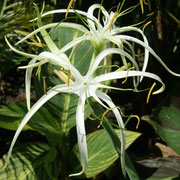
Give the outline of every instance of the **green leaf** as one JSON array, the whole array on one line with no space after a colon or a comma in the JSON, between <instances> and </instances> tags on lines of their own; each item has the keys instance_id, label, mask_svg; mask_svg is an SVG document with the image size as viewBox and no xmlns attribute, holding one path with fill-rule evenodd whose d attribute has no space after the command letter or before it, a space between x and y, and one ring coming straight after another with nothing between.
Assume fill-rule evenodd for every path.
<instances>
[{"instance_id":1,"label":"green leaf","mask_svg":"<svg viewBox=\"0 0 180 180\"><path fill-rule=\"evenodd\" d=\"M121 151L120 146L121 148L121 143L117 133L115 131L113 127L112 126L111 122L105 117L102 123L103 127L105 130L110 139L111 140L114 147L116 151L120 158L121 154ZM127 152L126 152L125 156L126 170L130 179L130 180L134 180L134 179L138 180L139 179L138 175L130 158ZM94 107L93 110L96 117L102 116L102 115L104 112L103 108L96 103L90 100L89 103Z\"/></svg>"},{"instance_id":2,"label":"green leaf","mask_svg":"<svg viewBox=\"0 0 180 180\"><path fill-rule=\"evenodd\" d=\"M106 169L110 166L117 160L119 156L116 151L111 141L110 140L108 135L105 130L99 130L92 133L87 136L88 156L88 167L86 171L85 172L85 176L88 178L92 177L100 173ZM140 136L140 133L133 132L129 131L126 131L126 148L128 148L135 140L137 138ZM73 152L78 158L80 163L81 160L80 159L79 152L77 144L73 150ZM74 172L79 172L81 168L81 166L76 164L76 167L74 167ZM120 139L120 135L119 130L115 130L115 131Z\"/></svg>"},{"instance_id":3,"label":"green leaf","mask_svg":"<svg viewBox=\"0 0 180 180\"><path fill-rule=\"evenodd\" d=\"M141 118L151 124L156 131L165 142L175 151L179 154L180 154L180 145L179 141L180 137L180 123L179 119L180 115L180 97L176 96L175 96L171 98L171 101L169 106L163 105L155 110L155 111L152 115L146 116L144 116Z\"/></svg>"},{"instance_id":4,"label":"green leaf","mask_svg":"<svg viewBox=\"0 0 180 180\"><path fill-rule=\"evenodd\" d=\"M93 50L94 50L92 45L90 41L84 41L79 44L73 47L75 49L71 49L66 52L66 56L67 54L68 58L71 53L71 57L70 60L73 65L77 68L82 75L85 75L89 68L91 57L92 59ZM61 27L57 27L53 29L50 35L51 35L51 37L58 47L60 49L66 45L73 40L81 36L82 36L82 32L81 32L78 30L71 28Z\"/></svg>"},{"instance_id":5,"label":"green leaf","mask_svg":"<svg viewBox=\"0 0 180 180\"><path fill-rule=\"evenodd\" d=\"M61 92L50 100L45 105L47 108L53 115L58 120L56 120L60 127L61 132L67 135L72 127L74 127L76 123L75 118L76 120L76 111L78 100L78 96L74 94L69 94L63 93ZM75 49L71 49L66 52L67 56L71 55L70 61L80 72L81 74L85 74L88 70L90 62L93 52L93 48L89 41L85 41L76 46ZM63 47L69 42L78 37L82 34L81 32L72 28L61 28L57 27L53 29L52 30L50 34L54 42L55 42L59 49ZM43 77L44 75L46 78L46 86L49 88L59 84L65 83L58 78L54 72L54 69L61 70L60 68L52 65L44 65L41 72ZM44 94L43 87L43 82L42 78L38 79L38 77L34 75L35 79L35 87L38 98L42 96ZM89 116L90 112L90 111L87 105L86 107L85 118Z\"/></svg>"},{"instance_id":6,"label":"green leaf","mask_svg":"<svg viewBox=\"0 0 180 180\"><path fill-rule=\"evenodd\" d=\"M56 120L53 116L45 107L41 107L30 120L28 124L30 124L25 126L25 130L33 130L33 129L46 136L49 142L52 146L56 146L59 140L60 136L60 130L59 125ZM0 118L1 116L0 123L0 127L6 128L7 129L16 130L18 127L23 118L27 112L27 110L26 103L17 103L15 104L11 104L5 107L5 106L0 109Z\"/></svg>"},{"instance_id":7,"label":"green leaf","mask_svg":"<svg viewBox=\"0 0 180 180\"><path fill-rule=\"evenodd\" d=\"M173 179L177 179L173 177L179 177L180 171L180 161L178 158L168 157L169 158L162 157L158 157L160 158L149 159L145 159L137 161L138 165L139 164L142 171L140 171L141 177L145 177L142 179L146 179L145 176L146 178L149 173L150 177L148 176L147 180L165 179L169 179L167 180Z\"/></svg>"},{"instance_id":8,"label":"green leaf","mask_svg":"<svg viewBox=\"0 0 180 180\"><path fill-rule=\"evenodd\" d=\"M105 117L105 120L103 122L103 126L111 140L117 153L118 153L119 157L121 156L121 152L120 147L121 145L120 140L117 134L110 123L109 122ZM134 179L138 180L139 179L138 175L130 158L127 152L126 152L125 156L126 170L130 179L130 180L134 180Z\"/></svg>"},{"instance_id":9,"label":"green leaf","mask_svg":"<svg viewBox=\"0 0 180 180\"><path fill-rule=\"evenodd\" d=\"M180 177L174 176L175 177L162 178L148 178L145 180L179 180Z\"/></svg>"},{"instance_id":10,"label":"green leaf","mask_svg":"<svg viewBox=\"0 0 180 180\"><path fill-rule=\"evenodd\" d=\"M19 125L22 120L23 117L27 111L27 109L25 103L21 103L17 104L11 104L6 106L2 106L0 109L0 127L6 129L11 130L15 130L17 129ZM25 130L32 130L32 129L28 124L22 129Z\"/></svg>"},{"instance_id":11,"label":"green leaf","mask_svg":"<svg viewBox=\"0 0 180 180\"><path fill-rule=\"evenodd\" d=\"M38 143L31 144L33 143L25 144L20 146L20 147L14 149L13 153L9 161L8 165L5 169L0 171L0 179L3 179L14 180L12 179L21 180L29 179L33 180L42 179L47 179L47 180L51 179L47 173L47 172L44 166L44 161L46 161L48 152L52 149L46 144ZM59 170L58 171L57 161L53 161L48 163L52 163L51 164L49 171L51 171L51 175L55 178L57 179ZM2 167L4 163L6 156L5 154L2 159L1 161L0 159L0 167Z\"/></svg>"}]
</instances>

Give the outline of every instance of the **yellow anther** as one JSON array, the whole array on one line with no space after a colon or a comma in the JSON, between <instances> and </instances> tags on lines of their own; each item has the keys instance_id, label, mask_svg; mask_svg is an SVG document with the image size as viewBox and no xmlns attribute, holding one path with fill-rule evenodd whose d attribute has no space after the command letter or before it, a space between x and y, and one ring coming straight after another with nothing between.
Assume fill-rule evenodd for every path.
<instances>
[{"instance_id":1,"label":"yellow anther","mask_svg":"<svg viewBox=\"0 0 180 180\"><path fill-rule=\"evenodd\" d=\"M67 10L65 16L65 18L68 16L69 10L73 5L76 1L77 0L70 0L69 4L68 5Z\"/></svg>"},{"instance_id":2,"label":"yellow anther","mask_svg":"<svg viewBox=\"0 0 180 180\"><path fill-rule=\"evenodd\" d=\"M67 83L68 87L70 82L70 77L71 73L69 69L68 71L68 76Z\"/></svg>"},{"instance_id":3,"label":"yellow anther","mask_svg":"<svg viewBox=\"0 0 180 180\"><path fill-rule=\"evenodd\" d=\"M111 32L113 22L115 19L117 17L120 5L120 2L118 5L115 13L111 20L109 27L109 32Z\"/></svg>"},{"instance_id":4,"label":"yellow anther","mask_svg":"<svg viewBox=\"0 0 180 180\"><path fill-rule=\"evenodd\" d=\"M133 117L137 119L138 121L136 127L137 130L138 128L140 123L140 119L139 116L135 115L132 115L129 117L133 118Z\"/></svg>"},{"instance_id":5,"label":"yellow anther","mask_svg":"<svg viewBox=\"0 0 180 180\"><path fill-rule=\"evenodd\" d=\"M123 85L127 80L129 71L135 68L136 67L132 67L128 69L127 72L125 79L122 83Z\"/></svg>"},{"instance_id":6,"label":"yellow anther","mask_svg":"<svg viewBox=\"0 0 180 180\"><path fill-rule=\"evenodd\" d=\"M153 21L150 21L148 22L144 25L142 29L142 33L144 34L144 32L145 28Z\"/></svg>"},{"instance_id":7,"label":"yellow anther","mask_svg":"<svg viewBox=\"0 0 180 180\"><path fill-rule=\"evenodd\" d=\"M31 42L27 42L27 44L33 45L39 47L45 47L46 45L41 43Z\"/></svg>"},{"instance_id":8,"label":"yellow anther","mask_svg":"<svg viewBox=\"0 0 180 180\"><path fill-rule=\"evenodd\" d=\"M140 4L142 12L143 15L144 13L144 7L143 2L146 6L147 5L149 4L144 0L140 0Z\"/></svg>"},{"instance_id":9,"label":"yellow anther","mask_svg":"<svg viewBox=\"0 0 180 180\"><path fill-rule=\"evenodd\" d=\"M145 16L151 16L155 13L153 12L150 13Z\"/></svg>"},{"instance_id":10,"label":"yellow anther","mask_svg":"<svg viewBox=\"0 0 180 180\"><path fill-rule=\"evenodd\" d=\"M148 5L148 1L147 3L146 0L144 0L144 4L147 5Z\"/></svg>"},{"instance_id":11,"label":"yellow anther","mask_svg":"<svg viewBox=\"0 0 180 180\"><path fill-rule=\"evenodd\" d=\"M152 91L154 88L156 84L156 82L154 82L149 91L148 94L146 102L148 105L149 102L150 96L152 92Z\"/></svg>"},{"instance_id":12,"label":"yellow anther","mask_svg":"<svg viewBox=\"0 0 180 180\"><path fill-rule=\"evenodd\" d=\"M102 118L102 119L97 127L98 128L100 128L101 124L102 125L104 118L104 117L107 113L109 110L108 109L103 113Z\"/></svg>"},{"instance_id":13,"label":"yellow anther","mask_svg":"<svg viewBox=\"0 0 180 180\"><path fill-rule=\"evenodd\" d=\"M43 88L44 94L47 94L46 89L46 79L45 81L46 77L44 76L42 76L43 82Z\"/></svg>"},{"instance_id":14,"label":"yellow anther","mask_svg":"<svg viewBox=\"0 0 180 180\"><path fill-rule=\"evenodd\" d=\"M142 13L143 15L144 11L143 0L140 0L140 2Z\"/></svg>"},{"instance_id":15,"label":"yellow anther","mask_svg":"<svg viewBox=\"0 0 180 180\"><path fill-rule=\"evenodd\" d=\"M40 73L41 69L41 65L39 65L36 72L36 76Z\"/></svg>"}]
</instances>

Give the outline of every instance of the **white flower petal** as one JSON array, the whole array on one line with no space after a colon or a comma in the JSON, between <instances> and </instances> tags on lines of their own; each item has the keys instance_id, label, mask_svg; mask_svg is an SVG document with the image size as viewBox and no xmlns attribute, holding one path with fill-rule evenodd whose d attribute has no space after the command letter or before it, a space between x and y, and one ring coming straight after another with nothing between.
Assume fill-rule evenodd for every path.
<instances>
[{"instance_id":1,"label":"white flower petal","mask_svg":"<svg viewBox=\"0 0 180 180\"><path fill-rule=\"evenodd\" d=\"M68 90L70 87L66 85L59 85L57 86L56 86L47 92L47 94L43 96L34 104L30 110L25 116L19 126L15 134L10 146L7 156L4 167L3 167L4 169L7 165L13 149L15 143L19 135L24 127L30 119L40 107L44 104L51 98L57 94L59 93L59 90L64 91ZM57 89L58 91L56 91Z\"/></svg>"},{"instance_id":2,"label":"white flower petal","mask_svg":"<svg viewBox=\"0 0 180 180\"><path fill-rule=\"evenodd\" d=\"M124 59L123 61L123 56L125 56L133 63L133 67L134 65L138 71L139 69L139 67L136 61L135 60L134 55L135 57L135 54L131 54L133 55L133 57L128 53L123 50L123 48L120 48L120 44L121 40L116 38L113 36L109 36L105 39L107 39L115 44L119 47L118 49L124 53L121 53L121 58L125 67L127 67L127 63ZM134 52L133 50L132 52Z\"/></svg>"},{"instance_id":3,"label":"white flower petal","mask_svg":"<svg viewBox=\"0 0 180 180\"><path fill-rule=\"evenodd\" d=\"M125 56L130 60L132 61L134 65L137 70L139 69L138 65L130 55L124 51L120 49L116 48L110 48L108 49L107 49L101 52L95 59L87 74L87 76L91 76L97 68L100 63L107 55L112 54L121 54Z\"/></svg>"},{"instance_id":4,"label":"white flower petal","mask_svg":"<svg viewBox=\"0 0 180 180\"><path fill-rule=\"evenodd\" d=\"M115 71L117 72L112 72L98 76L94 78L94 81L101 82L109 80L120 79L125 78L127 75L127 71ZM162 87L158 90L154 92L153 93L153 94L157 94L163 91L164 91L165 87L165 85L160 78L160 77L152 73L139 71L129 71L128 73L128 77L139 76L143 76L151 78L158 81L162 84Z\"/></svg>"},{"instance_id":5,"label":"white flower petal","mask_svg":"<svg viewBox=\"0 0 180 180\"><path fill-rule=\"evenodd\" d=\"M66 13L67 9L59 9L55 10L49 11L41 15L41 17L44 17L51 14L62 13ZM84 16L87 16L87 13L83 11L79 10L77 10L69 9L69 13L75 13L73 14L77 13ZM37 20L37 18L33 18L35 19L30 20L30 22Z\"/></svg>"},{"instance_id":6,"label":"white flower petal","mask_svg":"<svg viewBox=\"0 0 180 180\"><path fill-rule=\"evenodd\" d=\"M43 57L48 58L50 63L58 65L62 67L64 67L70 70L72 74L74 77L75 78L81 77L81 76L78 70L71 64L65 60L58 56L52 53L48 52L42 52L39 56L39 57Z\"/></svg>"},{"instance_id":7,"label":"white flower petal","mask_svg":"<svg viewBox=\"0 0 180 180\"><path fill-rule=\"evenodd\" d=\"M98 4L93 4L93 5L89 7L87 14L87 18L88 18L87 20L91 30L92 28L95 30L96 30L96 26L94 25L97 25L99 29L102 29L102 26L98 20L93 14L94 14L94 10L98 8L99 8L101 12L105 15L106 18L110 16L109 15L107 11L106 11L102 5Z\"/></svg>"},{"instance_id":8,"label":"white flower petal","mask_svg":"<svg viewBox=\"0 0 180 180\"><path fill-rule=\"evenodd\" d=\"M144 42L147 46L149 46L148 41L146 37L143 33L141 29L135 27L129 26L125 26L127 27L117 28L112 31L112 32L115 36L115 33L119 33L131 31L135 31L141 34L143 38ZM146 70L149 58L149 51L145 48L144 60L143 65L142 71L145 72ZM143 77L141 77L140 81L142 81Z\"/></svg>"},{"instance_id":9,"label":"white flower petal","mask_svg":"<svg viewBox=\"0 0 180 180\"><path fill-rule=\"evenodd\" d=\"M99 98L96 94L96 92L92 97L100 104L105 108L108 109L110 108L106 107L108 106L104 104Z\"/></svg>"},{"instance_id":10,"label":"white flower petal","mask_svg":"<svg viewBox=\"0 0 180 180\"><path fill-rule=\"evenodd\" d=\"M10 48L12 50L16 53L26 57L34 58L36 55L31 54L20 51L14 48L9 42L5 36L5 40L7 44Z\"/></svg>"},{"instance_id":11,"label":"white flower petal","mask_svg":"<svg viewBox=\"0 0 180 180\"><path fill-rule=\"evenodd\" d=\"M117 120L119 127L124 129L124 124L121 116L117 108L113 102L112 101L110 97L106 94L98 90L97 89L96 93L98 97L102 99L102 100L108 104L108 105L112 110ZM121 129L120 128L121 140L121 161L122 171L124 175L126 174L125 165L125 152L126 140L125 131Z\"/></svg>"},{"instance_id":12,"label":"white flower petal","mask_svg":"<svg viewBox=\"0 0 180 180\"><path fill-rule=\"evenodd\" d=\"M162 65L168 72L175 76L180 77L180 74L176 73L169 69L159 56L158 56L152 48L145 43L140 40L136 38L125 35L118 35L115 37L122 39L134 42L142 46L148 50Z\"/></svg>"},{"instance_id":13,"label":"white flower petal","mask_svg":"<svg viewBox=\"0 0 180 180\"><path fill-rule=\"evenodd\" d=\"M30 95L31 81L32 72L33 68L29 68L26 70L25 79L25 85L26 97L26 101L28 110L30 110ZM36 62L38 58L36 57L34 58L30 61L28 65L32 65L32 64L36 63Z\"/></svg>"},{"instance_id":14,"label":"white flower petal","mask_svg":"<svg viewBox=\"0 0 180 180\"><path fill-rule=\"evenodd\" d=\"M76 115L76 125L78 141L79 149L81 157L82 163L82 170L81 172L69 175L70 176L78 176L82 174L83 174L87 167L88 163L88 153L86 139L86 134L84 120L84 114L85 98L85 93L84 91L80 93L79 101L77 106Z\"/></svg>"},{"instance_id":15,"label":"white flower petal","mask_svg":"<svg viewBox=\"0 0 180 180\"><path fill-rule=\"evenodd\" d=\"M50 28L63 27L68 27L76 29L84 33L88 33L89 32L84 26L74 23L67 23L61 22L63 23L51 23L43 26L35 30L23 38L14 45L19 45L17 44L21 43L27 39L43 30Z\"/></svg>"},{"instance_id":16,"label":"white flower petal","mask_svg":"<svg viewBox=\"0 0 180 180\"><path fill-rule=\"evenodd\" d=\"M79 37L73 40L67 44L62 48L59 50L58 55L65 52L75 46L83 41L90 39L89 38L89 36L82 36L80 37Z\"/></svg>"},{"instance_id":17,"label":"white flower petal","mask_svg":"<svg viewBox=\"0 0 180 180\"><path fill-rule=\"evenodd\" d=\"M34 68L44 64L48 62L48 60L43 60L41 61L33 64L29 64L25 66L19 66L18 69L25 69ZM40 58L37 60L41 60L41 58Z\"/></svg>"},{"instance_id":18,"label":"white flower petal","mask_svg":"<svg viewBox=\"0 0 180 180\"><path fill-rule=\"evenodd\" d=\"M28 110L30 110L30 96L31 80L33 67L31 67L35 64L36 65L35 68L37 65L41 65L46 63L48 61L46 60L42 60L41 62L37 63L35 62L38 60L39 56L37 56L31 60L28 65L29 68L27 68L25 76L25 85L26 97L26 101Z\"/></svg>"}]
</instances>

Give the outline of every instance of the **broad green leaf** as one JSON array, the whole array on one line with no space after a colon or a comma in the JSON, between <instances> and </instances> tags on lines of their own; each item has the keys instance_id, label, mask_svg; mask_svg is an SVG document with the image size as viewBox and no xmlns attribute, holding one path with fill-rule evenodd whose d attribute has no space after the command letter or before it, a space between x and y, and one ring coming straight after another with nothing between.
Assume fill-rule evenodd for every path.
<instances>
[{"instance_id":1,"label":"broad green leaf","mask_svg":"<svg viewBox=\"0 0 180 180\"><path fill-rule=\"evenodd\" d=\"M170 105L164 105L156 109L154 113L151 115L148 116L144 116L141 118L151 124L156 131L165 142L175 151L179 154L180 154L180 123L179 119L180 115L180 97L176 96L174 97L172 97L171 100Z\"/></svg>"},{"instance_id":2,"label":"broad green leaf","mask_svg":"<svg viewBox=\"0 0 180 180\"><path fill-rule=\"evenodd\" d=\"M5 180L29 180L27 179L35 180L39 179L43 180L47 180L51 179L46 170L44 166L44 162L47 161L47 157L48 152L52 149L46 144L38 143L31 144L33 143L25 144L15 149L14 150L12 155L9 161L8 165L4 170L0 171L0 179ZM51 165L49 170L52 177L53 175L54 179L57 179L59 171L57 164L58 163L57 161L49 162ZM7 155L4 155L2 160L0 160L0 167L2 167L4 163L6 156Z\"/></svg>"},{"instance_id":3,"label":"broad green leaf","mask_svg":"<svg viewBox=\"0 0 180 180\"><path fill-rule=\"evenodd\" d=\"M134 166L127 152L126 152L125 156L126 170L130 179L131 180L135 180L133 179L139 180L140 180L140 179Z\"/></svg>"},{"instance_id":4,"label":"broad green leaf","mask_svg":"<svg viewBox=\"0 0 180 180\"><path fill-rule=\"evenodd\" d=\"M140 172L142 179L154 180L159 179L169 179L167 180L176 179L176 178L173 177L177 177L177 179L178 179L180 172L180 161L178 158L168 157L169 158L162 157L158 157L160 158L155 158L139 160L137 163L138 163L140 167L138 168L142 170Z\"/></svg>"},{"instance_id":5,"label":"broad green leaf","mask_svg":"<svg viewBox=\"0 0 180 180\"><path fill-rule=\"evenodd\" d=\"M121 148L121 143L117 133L116 133L114 128L113 128L111 123L105 116L104 119L102 123L103 127L104 128L106 132L109 137L109 140L111 140L114 147L116 151L120 158L121 154L121 151L120 146ZM134 180L134 179L138 180L139 179L138 175L130 158L127 152L126 151L125 159L126 167L125 167L127 172L130 179L130 180ZM94 101L89 101L92 106L94 107L93 110L97 117L102 116L103 112L104 114L104 110L99 104L92 102Z\"/></svg>"},{"instance_id":6,"label":"broad green leaf","mask_svg":"<svg viewBox=\"0 0 180 180\"><path fill-rule=\"evenodd\" d=\"M105 130L99 130L92 133L87 136L88 156L88 167L86 171L85 172L85 176L88 178L92 177L98 174L106 169L111 165L117 160L119 156L116 151L108 135ZM126 131L126 148L128 148L140 135L140 133L133 132L129 131ZM76 145L73 151L73 153L75 153L79 160L80 161L78 146ZM80 164L78 167L77 164L75 168L74 166L74 172L78 172L81 168ZM115 130L115 131L120 139L120 135L119 130Z\"/></svg>"},{"instance_id":7,"label":"broad green leaf","mask_svg":"<svg viewBox=\"0 0 180 180\"><path fill-rule=\"evenodd\" d=\"M93 48L90 42L91 41L83 41L83 42L73 47L75 49L70 49L70 50L66 52L67 56L69 57L70 53L71 55L70 60L73 65L79 70L82 75L85 75L89 68L91 57L92 59L93 49ZM64 47L68 43L82 35L82 32L72 28L64 28L66 27L61 28L57 27L52 30L51 37L58 47L60 49Z\"/></svg>"},{"instance_id":8,"label":"broad green leaf","mask_svg":"<svg viewBox=\"0 0 180 180\"><path fill-rule=\"evenodd\" d=\"M22 119L21 118L13 117L9 116L11 117L0 115L0 127L5 129L12 130L16 130L18 127ZM24 131L27 130L32 130L32 129L27 123L23 129Z\"/></svg>"},{"instance_id":9,"label":"broad green leaf","mask_svg":"<svg viewBox=\"0 0 180 180\"><path fill-rule=\"evenodd\" d=\"M179 180L180 177L174 176L175 177L162 178L148 178L144 180Z\"/></svg>"},{"instance_id":10,"label":"broad green leaf","mask_svg":"<svg viewBox=\"0 0 180 180\"><path fill-rule=\"evenodd\" d=\"M0 109L0 127L6 129L11 130L15 130L17 129L19 125L22 120L23 117L27 111L27 109L24 103L21 103L17 104L11 104L6 106L2 106ZM23 130L32 130L32 128L27 124L24 128Z\"/></svg>"},{"instance_id":11,"label":"broad green leaf","mask_svg":"<svg viewBox=\"0 0 180 180\"><path fill-rule=\"evenodd\" d=\"M103 122L103 127L106 131L112 142L116 151L120 158L121 155L120 145L121 146L120 140L117 133L116 133L114 129L107 119L105 117L105 120ZM125 156L126 170L130 179L130 180L134 180L134 179L138 180L139 179L138 175L130 158L127 152L126 152Z\"/></svg>"},{"instance_id":12,"label":"broad green leaf","mask_svg":"<svg viewBox=\"0 0 180 180\"><path fill-rule=\"evenodd\" d=\"M30 124L25 126L25 130L33 130L33 129L46 136L50 144L55 146L58 142L60 137L60 132L59 125L53 115L49 113L47 109L45 107L41 107L30 120L28 124ZM23 118L27 112L27 110L26 103L17 103L15 104L11 104L5 107L2 107L0 110L0 117L3 119L0 119L0 126L7 129L16 130Z\"/></svg>"},{"instance_id":13,"label":"broad green leaf","mask_svg":"<svg viewBox=\"0 0 180 180\"><path fill-rule=\"evenodd\" d=\"M76 116L75 118L78 100L78 96L74 94L69 94L63 93L61 92L50 100L45 105L47 108L53 115L57 119L57 123L58 123L60 127L60 131L66 135L68 135L69 130L73 127L75 126L76 122ZM75 49L71 49L66 52L67 56L71 55L70 61L80 72L81 74L85 74L87 71L89 67L90 61L92 57L93 52L93 48L90 43L91 42L85 41L76 46ZM35 78L35 86L36 92L38 97L40 97L44 94L43 87L43 83L42 76L46 76L46 86L49 88L59 84L65 83L58 78L54 72L54 69L61 70L60 68L52 65L47 64L49 65L44 65L42 68L40 80L36 75ZM52 30L50 34L54 42L55 42L59 49L63 47L69 42L78 37L81 35L81 32L77 30L70 28L59 28L57 27ZM86 107L85 118L90 114L90 111L87 105Z\"/></svg>"},{"instance_id":14,"label":"broad green leaf","mask_svg":"<svg viewBox=\"0 0 180 180\"><path fill-rule=\"evenodd\" d=\"M11 104L6 106L2 106L0 109L0 114L6 116L11 117L22 118L25 114L26 110L27 112L27 106L26 108L25 103L19 103L17 104Z\"/></svg>"}]
</instances>

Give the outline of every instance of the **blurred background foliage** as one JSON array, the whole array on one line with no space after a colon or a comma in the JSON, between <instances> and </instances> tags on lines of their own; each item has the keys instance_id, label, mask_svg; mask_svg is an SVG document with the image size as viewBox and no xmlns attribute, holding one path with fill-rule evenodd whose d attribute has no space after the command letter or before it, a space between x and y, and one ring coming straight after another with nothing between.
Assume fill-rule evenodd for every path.
<instances>
[{"instance_id":1,"label":"blurred background foliage","mask_svg":"<svg viewBox=\"0 0 180 180\"><path fill-rule=\"evenodd\" d=\"M179 143L179 139L176 138L179 136L179 124L180 118L176 115L179 113L180 105L180 93L179 89L180 83L180 79L171 75L151 56L150 57L148 71L158 74L167 86L165 92L157 96L152 96L149 104L147 105L145 101L147 94L145 93L140 95L131 93L131 95L120 92L116 94L112 91L111 94L117 104L124 108L125 113L136 114L143 116L152 113L150 116L143 117L138 131L144 134L128 149L136 158L150 156L156 156L154 149L154 144L158 142L169 146L173 149L174 147L173 143ZM140 5L130 13L122 17L117 20L117 25L121 26L138 24L138 27L142 29L145 23L152 21L145 29L145 35L146 35L150 45L155 51L172 70L180 74L180 0L146 0L143 13ZM28 59L12 52L6 44L3 37L6 35L13 45L19 39L33 30L34 25L28 21L36 16L34 9L33 3L36 3L41 10L43 4L43 0L1 0L0 3L0 96L8 97L3 82L10 82L13 89L17 89L24 86L23 78L18 84L13 80L17 77L25 75L17 70L17 66L24 63ZM69 2L68 0L46 0L44 12L54 9L66 8ZM103 2L101 0L76 0L75 8L86 11L90 5ZM4 135L5 131L0 128L0 146L6 145L0 154L7 152L8 144L11 138ZM102 5L108 10L114 6L114 12L120 0L104 0ZM163 113L164 111L169 113L168 115L176 114L173 118L173 127L162 123L167 120ZM169 164L165 168L160 169L161 173L173 166L174 161L168 159L164 160L160 159L159 161L165 164ZM141 2L138 0L125 0L123 9L136 5ZM23 43L19 48L29 53L32 51L27 44ZM141 161L140 164L150 167L157 162L155 161ZM127 127L131 130L135 130L136 122L133 122ZM112 177L112 170L105 171L106 177ZM179 152L177 149L180 147L175 147L176 154L175 157L179 158ZM149 84L142 84L141 88L151 86L150 81ZM172 133L177 133L177 136L172 138L170 133L172 129ZM6 105L6 101L0 101L0 105ZM52 18L42 20L44 21L51 22ZM56 15L53 18L60 18L60 16ZM175 163L179 168L179 161ZM139 63L143 62L139 57ZM173 175L177 175L176 171ZM152 171L150 176L152 176L153 172ZM154 176L158 177L156 173ZM115 168L117 173L117 168Z\"/></svg>"}]
</instances>

